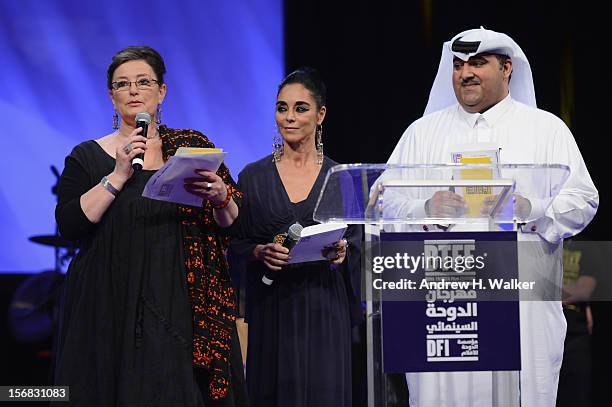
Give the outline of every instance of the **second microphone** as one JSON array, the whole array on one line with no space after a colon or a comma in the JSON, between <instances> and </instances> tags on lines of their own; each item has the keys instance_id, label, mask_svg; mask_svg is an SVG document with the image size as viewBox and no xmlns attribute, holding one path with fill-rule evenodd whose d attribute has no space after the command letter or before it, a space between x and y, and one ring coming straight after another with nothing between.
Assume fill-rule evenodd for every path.
<instances>
[{"instance_id":1,"label":"second microphone","mask_svg":"<svg viewBox=\"0 0 612 407\"><path fill-rule=\"evenodd\" d=\"M290 226L286 236L283 242L282 246L286 248L290 251L300 240L301 234L303 228L300 224L296 222ZM271 285L274 280L274 276L276 272L267 269L262 277L262 282L267 285Z\"/></svg>"}]
</instances>

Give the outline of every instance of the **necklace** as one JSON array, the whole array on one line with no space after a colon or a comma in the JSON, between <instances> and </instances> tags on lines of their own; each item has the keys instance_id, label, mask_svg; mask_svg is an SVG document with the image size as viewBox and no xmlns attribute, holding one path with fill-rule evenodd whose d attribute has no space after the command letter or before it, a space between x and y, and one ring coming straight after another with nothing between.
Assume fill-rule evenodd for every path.
<instances>
[{"instance_id":1,"label":"necklace","mask_svg":"<svg viewBox=\"0 0 612 407\"><path fill-rule=\"evenodd\" d=\"M160 136L157 128L156 126L154 135L150 137L147 134L147 139L149 139L149 140L158 138Z\"/></svg>"}]
</instances>

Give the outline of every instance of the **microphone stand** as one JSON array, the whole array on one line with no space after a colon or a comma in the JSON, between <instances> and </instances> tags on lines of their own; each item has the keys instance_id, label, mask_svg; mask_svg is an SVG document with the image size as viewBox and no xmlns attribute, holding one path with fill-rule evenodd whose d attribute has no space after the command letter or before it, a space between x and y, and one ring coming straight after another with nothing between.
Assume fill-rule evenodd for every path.
<instances>
[{"instance_id":1,"label":"microphone stand","mask_svg":"<svg viewBox=\"0 0 612 407\"><path fill-rule=\"evenodd\" d=\"M57 201L57 193L60 175L59 172L55 166L51 165L51 169L52 173L56 176L56 183L52 186L51 190L52 194L56 196L56 203ZM60 254L59 245L54 245L55 266L55 270L57 273L61 272L60 267ZM55 224L55 237L59 236L59 229L56 221Z\"/></svg>"},{"instance_id":2,"label":"microphone stand","mask_svg":"<svg viewBox=\"0 0 612 407\"><path fill-rule=\"evenodd\" d=\"M54 245L55 264L54 269L56 273L62 273L62 267L66 262L71 260L76 254L77 246L75 245L66 248L66 252L63 256L59 253L61 248L59 244ZM51 165L51 172L55 175L56 179L56 183L52 186L51 191L56 198L57 203L58 188L60 173L54 165ZM55 226L55 237L59 238L60 237L58 225L56 221Z\"/></svg>"}]
</instances>

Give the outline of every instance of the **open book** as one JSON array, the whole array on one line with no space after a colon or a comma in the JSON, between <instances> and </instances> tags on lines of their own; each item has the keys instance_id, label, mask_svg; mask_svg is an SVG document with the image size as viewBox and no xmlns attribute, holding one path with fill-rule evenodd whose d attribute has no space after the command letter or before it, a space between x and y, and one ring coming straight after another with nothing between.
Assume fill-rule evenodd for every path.
<instances>
[{"instance_id":1,"label":"open book","mask_svg":"<svg viewBox=\"0 0 612 407\"><path fill-rule=\"evenodd\" d=\"M202 206L202 198L187 192L184 188L184 179L198 176L194 171L198 169L216 172L223 161L226 154L222 149L216 148L200 148L180 147L174 156L170 157L168 161L151 177L145 186L142 196L153 199L177 203L194 206Z\"/></svg>"},{"instance_id":2,"label":"open book","mask_svg":"<svg viewBox=\"0 0 612 407\"><path fill-rule=\"evenodd\" d=\"M343 223L326 223L322 224L318 224L306 227L302 229L300 240L291 250L289 254L292 259L288 262L291 264L315 261L326 260L322 253L323 249L341 240L343 237L348 225Z\"/></svg>"}]
</instances>

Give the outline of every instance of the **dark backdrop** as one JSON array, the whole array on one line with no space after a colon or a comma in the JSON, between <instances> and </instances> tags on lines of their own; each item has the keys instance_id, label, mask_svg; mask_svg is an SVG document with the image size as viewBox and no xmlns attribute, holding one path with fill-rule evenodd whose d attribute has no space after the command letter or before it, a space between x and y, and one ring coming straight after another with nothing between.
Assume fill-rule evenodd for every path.
<instances>
[{"instance_id":1,"label":"dark backdrop","mask_svg":"<svg viewBox=\"0 0 612 407\"><path fill-rule=\"evenodd\" d=\"M612 222L607 207L609 192L608 184L609 144L606 139L610 137L608 104L609 72L607 63L611 30L602 6L590 1L567 1L545 2L519 0L510 2L478 1L457 2L428 0L393 2L360 0L338 3L326 1L295 2L287 0L285 4L285 52L287 73L305 64L319 69L328 87L328 112L324 126L325 153L340 163L380 163L386 161L406 127L422 115L439 62L442 43L461 31L481 26L509 34L524 50L532 66L538 106L563 118L571 129L600 194L600 207L595 219L582 235L593 240L610 240L604 228ZM612 359L610 353L610 303L593 303L595 323L593 339L594 365L595 405L606 405Z\"/></svg>"},{"instance_id":2,"label":"dark backdrop","mask_svg":"<svg viewBox=\"0 0 612 407\"><path fill-rule=\"evenodd\" d=\"M587 2L565 1L551 2L523 1L503 2L483 1L455 2L426 0L394 2L361 0L341 3L317 0L308 2L285 1L285 51L287 72L306 64L319 69L328 87L328 112L324 125L325 152L340 163L378 163L386 161L406 127L422 115L439 62L442 43L461 31L480 26L509 34L524 50L532 66L538 106L563 118L572 130L600 194L601 207L595 220L586 231L591 239L607 239L603 229L611 220L604 209L609 196L605 167L609 153L601 147L609 135L606 90L609 80L603 58L608 52L610 35L609 22L603 22L603 12Z\"/></svg>"}]
</instances>

